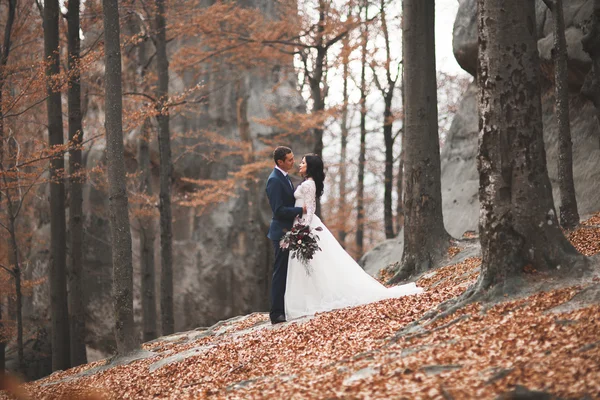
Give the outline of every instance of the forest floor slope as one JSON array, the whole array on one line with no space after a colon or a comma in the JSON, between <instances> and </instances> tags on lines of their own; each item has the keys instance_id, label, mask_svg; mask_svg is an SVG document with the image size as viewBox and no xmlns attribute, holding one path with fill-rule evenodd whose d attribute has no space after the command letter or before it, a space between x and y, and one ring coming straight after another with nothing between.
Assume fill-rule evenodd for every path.
<instances>
[{"instance_id":1,"label":"forest floor slope","mask_svg":"<svg viewBox=\"0 0 600 400\"><path fill-rule=\"evenodd\" d=\"M535 291L497 304L470 304L448 317L418 329L404 329L441 303L459 295L477 279L481 260L477 257L461 257L462 248L450 248L451 255L458 262L438 269L420 277L418 284L427 290L421 295L387 300L372 304L330 312L274 326L270 325L266 313L257 313L221 322L209 328L202 328L161 338L143 345L143 350L127 358L100 361L66 371L60 371L46 378L21 386L21 397L36 399L75 399L87 394L96 399L139 399L160 398L183 399L214 398L244 399L259 398L369 398L374 399L405 398L458 399L519 398L514 394L539 391L537 398L589 399L600 398L600 273L597 267L591 275L582 280L562 283L533 270L529 272ZM600 212L586 221L569 236L574 245L589 257L600 253ZM0 391L0 400L11 398Z\"/></svg>"}]
</instances>

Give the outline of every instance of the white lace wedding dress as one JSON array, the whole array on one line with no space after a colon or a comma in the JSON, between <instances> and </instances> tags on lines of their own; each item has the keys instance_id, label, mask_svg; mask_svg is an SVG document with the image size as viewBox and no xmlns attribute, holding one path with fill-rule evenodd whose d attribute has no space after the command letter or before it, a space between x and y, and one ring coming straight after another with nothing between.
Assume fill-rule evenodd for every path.
<instances>
[{"instance_id":1,"label":"white lace wedding dress","mask_svg":"<svg viewBox=\"0 0 600 400\"><path fill-rule=\"evenodd\" d=\"M365 272L343 248L332 234L315 214L316 202L316 186L314 181L309 178L296 189L294 194L296 199L295 206L302 207L305 203L308 211L301 219L296 219L295 223L309 224L312 229L321 226L324 230L316 233L320 238L319 245L323 251L316 251L310 266L311 271L308 275L302 263L296 259L289 258L285 297L285 312L287 320L330 310L370 303L384 299L420 293L424 290L413 283L387 288Z\"/></svg>"}]
</instances>

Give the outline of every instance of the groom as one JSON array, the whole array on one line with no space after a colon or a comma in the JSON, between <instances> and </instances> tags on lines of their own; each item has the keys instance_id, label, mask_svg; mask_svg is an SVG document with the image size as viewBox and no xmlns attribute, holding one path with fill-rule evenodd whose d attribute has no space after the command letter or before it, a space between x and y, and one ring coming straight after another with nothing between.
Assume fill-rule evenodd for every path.
<instances>
[{"instance_id":1,"label":"groom","mask_svg":"<svg viewBox=\"0 0 600 400\"><path fill-rule=\"evenodd\" d=\"M295 216L301 216L307 210L303 207L295 207L294 187L287 173L294 167L294 155L291 149L287 147L281 146L274 149L273 156L275 167L267 181L266 191L273 214L267 237L272 241L275 253L271 292L271 304L270 317L272 324L286 322L284 303L284 299L288 266L289 251L280 248L279 241L287 230L291 230Z\"/></svg>"}]
</instances>

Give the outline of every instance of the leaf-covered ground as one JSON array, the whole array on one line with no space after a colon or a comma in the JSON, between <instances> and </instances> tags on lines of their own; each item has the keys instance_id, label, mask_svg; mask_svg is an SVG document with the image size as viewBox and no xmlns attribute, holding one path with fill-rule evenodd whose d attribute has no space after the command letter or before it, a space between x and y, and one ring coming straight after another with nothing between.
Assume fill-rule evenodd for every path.
<instances>
[{"instance_id":1,"label":"leaf-covered ground","mask_svg":"<svg viewBox=\"0 0 600 400\"><path fill-rule=\"evenodd\" d=\"M600 398L600 279L592 277L575 286L563 287L491 306L472 304L444 319L428 325L402 329L442 302L460 294L477 279L480 259L473 256L461 262L441 268L422 277L417 283L427 290L421 295L387 300L354 308L339 310L275 326L268 323L266 314L255 314L226 321L206 330L185 332L145 344L136 359L119 366L103 361L65 371L23 386L23 391L34 399L80 398L81 394L95 392L95 398L118 399L280 398L285 399L328 398L487 399L512 390L518 385L564 398ZM578 249L589 256L600 252L600 213L568 236ZM449 256L460 259L460 253L453 249ZM0 393L0 400L11 398Z\"/></svg>"}]
</instances>

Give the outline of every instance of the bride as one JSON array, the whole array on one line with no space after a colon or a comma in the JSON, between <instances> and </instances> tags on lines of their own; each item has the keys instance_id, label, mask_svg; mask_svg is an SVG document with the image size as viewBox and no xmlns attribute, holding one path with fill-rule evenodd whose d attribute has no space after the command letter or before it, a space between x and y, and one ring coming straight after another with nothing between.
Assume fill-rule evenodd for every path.
<instances>
[{"instance_id":1,"label":"bride","mask_svg":"<svg viewBox=\"0 0 600 400\"><path fill-rule=\"evenodd\" d=\"M285 293L285 314L288 320L325 311L369 303L384 299L420 293L424 291L413 283L387 288L365 272L343 248L315 213L317 198L323 194L325 176L323 163L319 155L309 154L301 160L299 172L306 180L294 191L295 207L306 207L306 212L301 218L296 217L294 224L309 225L312 230L320 226L323 230L317 233L320 239L318 243L322 250L315 253L310 263L310 275L306 271L304 265L296 258L289 259Z\"/></svg>"}]
</instances>

